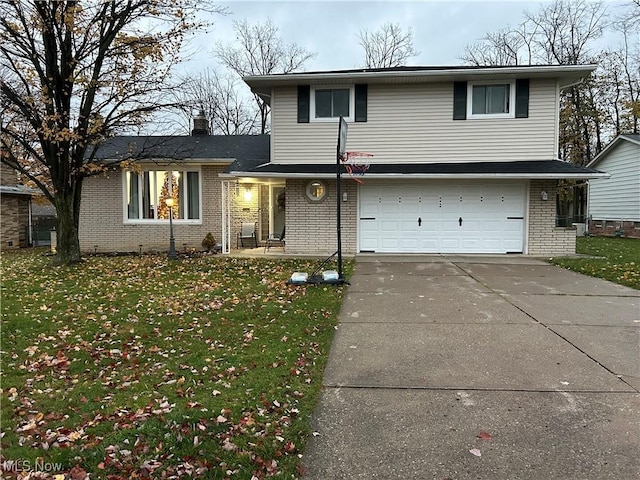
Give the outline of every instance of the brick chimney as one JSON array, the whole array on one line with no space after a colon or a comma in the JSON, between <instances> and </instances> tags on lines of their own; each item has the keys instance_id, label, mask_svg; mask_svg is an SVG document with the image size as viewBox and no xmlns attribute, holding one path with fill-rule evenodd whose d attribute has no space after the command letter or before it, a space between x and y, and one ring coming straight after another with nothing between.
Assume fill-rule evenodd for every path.
<instances>
[{"instance_id":1,"label":"brick chimney","mask_svg":"<svg viewBox=\"0 0 640 480\"><path fill-rule=\"evenodd\" d=\"M210 135L210 133L208 121L205 116L203 110L200 110L198 114L194 117L193 121L193 125L192 136L201 135Z\"/></svg>"}]
</instances>

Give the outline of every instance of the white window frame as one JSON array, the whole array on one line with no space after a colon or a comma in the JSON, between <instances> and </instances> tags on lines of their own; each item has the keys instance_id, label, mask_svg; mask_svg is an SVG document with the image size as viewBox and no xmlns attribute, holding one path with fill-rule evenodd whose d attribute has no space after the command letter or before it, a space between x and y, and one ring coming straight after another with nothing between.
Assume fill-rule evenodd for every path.
<instances>
[{"instance_id":1,"label":"white window frame","mask_svg":"<svg viewBox=\"0 0 640 480\"><path fill-rule=\"evenodd\" d=\"M511 81L496 81L468 82L467 91L467 119L490 119L511 118L515 118L515 103L516 99L515 84L515 80ZM509 109L508 113L493 113L473 114L473 86L487 86L489 85L509 85Z\"/></svg>"},{"instance_id":2,"label":"white window frame","mask_svg":"<svg viewBox=\"0 0 640 480\"><path fill-rule=\"evenodd\" d=\"M123 203L122 207L124 224L169 224L169 219L157 219L143 218L133 219L128 217L128 196L127 173L137 174L139 191L142 191L142 183L143 173L154 171L171 171L169 172L177 171L183 174L190 172L198 172L199 210L200 218L196 219L179 218L174 212L173 222L181 224L201 225L203 220L203 209L202 172L200 167L188 166L184 166L177 168L168 165L164 167L160 166L152 168L143 168L140 172L130 171L123 171L122 178L122 197ZM139 205L139 211L142 212L142 205ZM138 200L142 203L142 197Z\"/></svg>"},{"instance_id":3,"label":"white window frame","mask_svg":"<svg viewBox=\"0 0 640 480\"><path fill-rule=\"evenodd\" d=\"M316 90L338 90L349 89L349 110L350 114L349 117L343 117L348 122L353 122L355 117L355 85L319 85L317 86L311 86L310 91L310 122L328 123L334 123L340 117L326 117L316 118L316 113L315 94Z\"/></svg>"},{"instance_id":4,"label":"white window frame","mask_svg":"<svg viewBox=\"0 0 640 480\"><path fill-rule=\"evenodd\" d=\"M306 200L314 204L320 203L326 200L328 196L328 186L326 181L319 179L311 180L305 183L304 188L304 193ZM322 187L323 194L319 197L314 197L311 192L311 186L316 183Z\"/></svg>"}]
</instances>

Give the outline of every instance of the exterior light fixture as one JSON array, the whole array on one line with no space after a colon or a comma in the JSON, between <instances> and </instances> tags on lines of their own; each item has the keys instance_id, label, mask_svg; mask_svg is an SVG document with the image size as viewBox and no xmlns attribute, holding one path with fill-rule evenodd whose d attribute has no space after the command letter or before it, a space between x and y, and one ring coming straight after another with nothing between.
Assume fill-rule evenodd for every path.
<instances>
[{"instance_id":1,"label":"exterior light fixture","mask_svg":"<svg viewBox=\"0 0 640 480\"><path fill-rule=\"evenodd\" d=\"M343 202L347 202L348 200L348 194L347 192L343 192L342 195L342 200Z\"/></svg>"},{"instance_id":2,"label":"exterior light fixture","mask_svg":"<svg viewBox=\"0 0 640 480\"><path fill-rule=\"evenodd\" d=\"M245 187L243 197L246 202L250 202L252 199L252 191L250 187Z\"/></svg>"},{"instance_id":3,"label":"exterior light fixture","mask_svg":"<svg viewBox=\"0 0 640 480\"><path fill-rule=\"evenodd\" d=\"M170 237L169 242L169 252L168 257L171 261L177 259L177 254L176 254L174 233L173 224L173 207L175 202L173 198L167 198L165 202L169 210Z\"/></svg>"},{"instance_id":4,"label":"exterior light fixture","mask_svg":"<svg viewBox=\"0 0 640 480\"><path fill-rule=\"evenodd\" d=\"M546 191L541 191L541 200L543 201L547 201L548 199L548 195Z\"/></svg>"}]
</instances>

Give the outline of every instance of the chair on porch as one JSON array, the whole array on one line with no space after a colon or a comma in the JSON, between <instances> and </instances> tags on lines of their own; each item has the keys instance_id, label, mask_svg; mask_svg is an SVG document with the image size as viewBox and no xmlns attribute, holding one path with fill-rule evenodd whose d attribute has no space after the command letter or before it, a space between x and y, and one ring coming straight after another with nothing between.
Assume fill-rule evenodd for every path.
<instances>
[{"instance_id":1,"label":"chair on porch","mask_svg":"<svg viewBox=\"0 0 640 480\"><path fill-rule=\"evenodd\" d=\"M271 234L267 239L265 245L264 252L266 253L268 249L274 246L278 246L284 249L285 245L285 233L286 227L283 227L283 231L279 234Z\"/></svg>"},{"instance_id":2,"label":"chair on porch","mask_svg":"<svg viewBox=\"0 0 640 480\"><path fill-rule=\"evenodd\" d=\"M248 223L242 222L240 230L237 237L237 247L239 248L240 246L245 247L245 243L251 247L258 247L257 236L256 232L257 230L257 223Z\"/></svg>"}]
</instances>

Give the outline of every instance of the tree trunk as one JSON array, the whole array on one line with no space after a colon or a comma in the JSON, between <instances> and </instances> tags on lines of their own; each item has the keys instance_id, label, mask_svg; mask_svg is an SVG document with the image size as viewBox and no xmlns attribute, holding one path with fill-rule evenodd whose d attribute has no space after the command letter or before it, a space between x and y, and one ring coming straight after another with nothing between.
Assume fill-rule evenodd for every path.
<instances>
[{"instance_id":1,"label":"tree trunk","mask_svg":"<svg viewBox=\"0 0 640 480\"><path fill-rule=\"evenodd\" d=\"M56 235L57 239L56 252L56 261L61 264L70 264L79 262L81 258L80 254L79 239L79 217L81 185L82 179L78 177L74 190L56 193L55 204L57 215L57 222Z\"/></svg>"}]
</instances>

